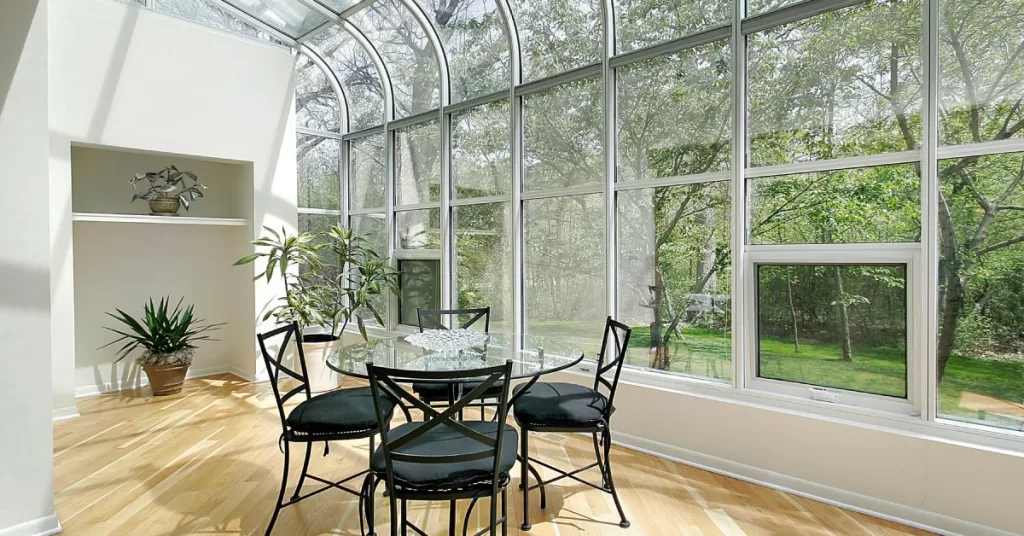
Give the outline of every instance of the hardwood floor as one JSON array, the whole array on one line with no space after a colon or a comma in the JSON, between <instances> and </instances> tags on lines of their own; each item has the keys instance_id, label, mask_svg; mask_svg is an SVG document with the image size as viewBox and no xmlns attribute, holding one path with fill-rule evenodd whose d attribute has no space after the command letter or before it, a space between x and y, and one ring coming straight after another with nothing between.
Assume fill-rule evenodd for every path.
<instances>
[{"instance_id":1,"label":"hardwood floor","mask_svg":"<svg viewBox=\"0 0 1024 536\"><path fill-rule=\"evenodd\" d=\"M153 399L146 391L116 393L78 400L81 417L54 423L56 511L67 535L142 534L146 535L217 534L263 534L272 511L280 480L282 456L276 445L281 429L268 384L253 385L235 377L227 375L189 380L181 395ZM509 534L538 536L592 534L624 536L661 535L917 535L925 532L621 448L612 449L616 483L633 527L620 529L611 496L565 480L548 488L548 509L540 511L537 498L531 497L532 532L520 532L522 496L518 493L518 467L509 490ZM356 498L333 489L282 511L274 535L360 534ZM557 434L530 435L533 453L560 466L579 467L590 463L593 453L589 439ZM369 446L364 442L331 443L330 455L324 458L322 448L315 449L310 473L338 480L365 467ZM410 519L431 535L447 534L447 504L410 503ZM385 500L377 499L378 535L390 534ZM471 534L485 521L486 503L475 508ZM300 470L301 456L294 456L293 476ZM464 511L460 509L458 527L461 532ZM598 479L596 469L586 476Z\"/></svg>"}]
</instances>

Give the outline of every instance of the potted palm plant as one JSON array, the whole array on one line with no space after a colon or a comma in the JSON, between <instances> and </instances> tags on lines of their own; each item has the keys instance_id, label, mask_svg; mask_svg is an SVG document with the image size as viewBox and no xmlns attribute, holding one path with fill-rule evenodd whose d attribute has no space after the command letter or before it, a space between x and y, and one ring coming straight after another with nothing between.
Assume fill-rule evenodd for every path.
<instances>
[{"instance_id":1,"label":"potted palm plant","mask_svg":"<svg viewBox=\"0 0 1024 536\"><path fill-rule=\"evenodd\" d=\"M326 364L328 356L341 342L341 336L353 320L363 340L368 339L363 317L356 313L364 311L372 315L379 324L384 324L373 298L397 288L397 274L388 261L373 250L365 239L340 226L335 226L325 233L302 232L291 237L284 228L280 232L265 227L266 234L252 243L260 250L238 260L235 265L245 265L261 261L263 266L256 279L265 278L269 283L277 273L281 276L284 293L263 316L263 322L272 318L282 324L296 321L299 325L311 390L319 392L337 388L339 378Z\"/></svg>"},{"instance_id":2,"label":"potted palm plant","mask_svg":"<svg viewBox=\"0 0 1024 536\"><path fill-rule=\"evenodd\" d=\"M161 396L180 393L188 369L194 357L195 343L204 340L213 340L207 334L225 324L208 324L194 316L192 304L182 309L183 297L171 311L168 298L162 298L156 306L151 298L145 306L142 318L136 318L120 309L116 309L116 314L106 313L122 324L117 328L105 328L120 336L101 348L124 342L117 352L119 362L137 349L144 349L143 353L136 361L145 371L154 395Z\"/></svg>"}]
</instances>

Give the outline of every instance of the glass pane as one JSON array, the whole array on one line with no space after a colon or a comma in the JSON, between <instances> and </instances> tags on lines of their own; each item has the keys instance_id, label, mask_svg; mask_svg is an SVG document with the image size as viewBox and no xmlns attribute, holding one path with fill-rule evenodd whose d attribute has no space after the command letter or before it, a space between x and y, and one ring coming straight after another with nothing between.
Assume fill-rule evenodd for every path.
<instances>
[{"instance_id":1,"label":"glass pane","mask_svg":"<svg viewBox=\"0 0 1024 536\"><path fill-rule=\"evenodd\" d=\"M620 53L643 48L705 30L730 23L732 15L732 0L661 0L654 2L647 0L614 0L616 19L617 46Z\"/></svg>"},{"instance_id":2,"label":"glass pane","mask_svg":"<svg viewBox=\"0 0 1024 536\"><path fill-rule=\"evenodd\" d=\"M491 204L460 206L454 208L454 218L457 260L456 273L457 308L491 307L489 331L511 335L513 323L512 286L512 240L510 231L511 217L509 203L495 203Z\"/></svg>"},{"instance_id":3,"label":"glass pane","mask_svg":"<svg viewBox=\"0 0 1024 536\"><path fill-rule=\"evenodd\" d=\"M524 188L531 189L558 188L600 183L604 178L602 144L602 92L599 78L588 78L524 97L524 136L525 168Z\"/></svg>"},{"instance_id":4,"label":"glass pane","mask_svg":"<svg viewBox=\"0 0 1024 536\"><path fill-rule=\"evenodd\" d=\"M553 2L549 0L510 0L521 42L523 82L547 77L600 61L603 49L602 40L603 30L601 20L602 6L599 0L576 0L565 2Z\"/></svg>"},{"instance_id":5,"label":"glass pane","mask_svg":"<svg viewBox=\"0 0 1024 536\"><path fill-rule=\"evenodd\" d=\"M397 212L396 216L398 232L398 249L441 249L440 208L433 208L429 209Z\"/></svg>"},{"instance_id":6,"label":"glass pane","mask_svg":"<svg viewBox=\"0 0 1024 536\"><path fill-rule=\"evenodd\" d=\"M599 349L607 312L605 282L603 196L599 194L524 201L525 221L524 246L526 312L526 330L529 336L543 336L547 335L572 338L591 358Z\"/></svg>"},{"instance_id":7,"label":"glass pane","mask_svg":"<svg viewBox=\"0 0 1024 536\"><path fill-rule=\"evenodd\" d=\"M867 242L920 242L920 179L914 164L899 165L782 176L748 180L750 244L860 243Z\"/></svg>"},{"instance_id":8,"label":"glass pane","mask_svg":"<svg viewBox=\"0 0 1024 536\"><path fill-rule=\"evenodd\" d=\"M398 295L399 317L399 323L412 326L418 326L418 319L417 308L436 309L440 308L440 260L398 260L399 276L399 291Z\"/></svg>"},{"instance_id":9,"label":"glass pane","mask_svg":"<svg viewBox=\"0 0 1024 536\"><path fill-rule=\"evenodd\" d=\"M757 166L820 160L901 151L919 146L921 98L921 0L893 0L886 2L867 2L748 36L750 165Z\"/></svg>"},{"instance_id":10,"label":"glass pane","mask_svg":"<svg viewBox=\"0 0 1024 536\"><path fill-rule=\"evenodd\" d=\"M805 0L747 0L748 12L748 16L752 16L761 13L777 9L798 3Z\"/></svg>"},{"instance_id":11,"label":"glass pane","mask_svg":"<svg viewBox=\"0 0 1024 536\"><path fill-rule=\"evenodd\" d=\"M349 116L349 131L353 132L383 124L385 115L383 86L376 65L363 47L345 31L336 26L317 35L311 41L338 78L345 95Z\"/></svg>"},{"instance_id":12,"label":"glass pane","mask_svg":"<svg viewBox=\"0 0 1024 536\"><path fill-rule=\"evenodd\" d=\"M438 108L440 104L440 71L434 50L425 32L409 11L396 0L381 0L352 16L350 20L368 36L383 58L391 78L394 94L395 114L397 118L415 115Z\"/></svg>"},{"instance_id":13,"label":"glass pane","mask_svg":"<svg viewBox=\"0 0 1024 536\"><path fill-rule=\"evenodd\" d=\"M340 115L338 97L329 82L326 74L314 63L305 56L300 54L296 63L296 126L325 131L338 131Z\"/></svg>"},{"instance_id":14,"label":"glass pane","mask_svg":"<svg viewBox=\"0 0 1024 536\"><path fill-rule=\"evenodd\" d=\"M352 140L349 144L350 152L349 156L350 178L350 204L353 209L378 208L383 208L386 203L385 183L386 179L386 160L385 135L382 133Z\"/></svg>"},{"instance_id":15,"label":"glass pane","mask_svg":"<svg viewBox=\"0 0 1024 536\"><path fill-rule=\"evenodd\" d=\"M351 216L351 228L354 233L367 241L367 246L381 257L387 257L387 228L384 214L376 214L372 215ZM371 298L374 308L382 319L386 319L388 297L386 293ZM364 309L359 309L355 313L369 323L377 324L372 313Z\"/></svg>"},{"instance_id":16,"label":"glass pane","mask_svg":"<svg viewBox=\"0 0 1024 536\"><path fill-rule=\"evenodd\" d=\"M465 0L452 2L447 0L416 0L427 14L440 37L449 62L451 99L453 103L507 89L511 83L510 72L510 47L505 31L505 24L494 0Z\"/></svg>"},{"instance_id":17,"label":"glass pane","mask_svg":"<svg viewBox=\"0 0 1024 536\"><path fill-rule=\"evenodd\" d=\"M316 0L335 13L340 15L345 10L357 4L358 0Z\"/></svg>"},{"instance_id":18,"label":"glass pane","mask_svg":"<svg viewBox=\"0 0 1024 536\"><path fill-rule=\"evenodd\" d=\"M293 38L298 38L322 25L328 21L326 17L303 4L298 0L224 0L228 3Z\"/></svg>"},{"instance_id":19,"label":"glass pane","mask_svg":"<svg viewBox=\"0 0 1024 536\"><path fill-rule=\"evenodd\" d=\"M1021 60L1021 50L1024 45L1024 7L1020 3L990 0L960 1L942 1L939 44L940 68L941 143L948 144L983 142L1020 136L1024 125L1024 111L1019 100L1024 90L1024 64Z\"/></svg>"},{"instance_id":20,"label":"glass pane","mask_svg":"<svg viewBox=\"0 0 1024 536\"><path fill-rule=\"evenodd\" d=\"M939 338L937 348L940 416L1024 431L1024 336L1024 238L1024 189L1020 186L1024 175L1024 153L978 156L939 161L941 192L939 220L940 251L938 300Z\"/></svg>"},{"instance_id":21,"label":"glass pane","mask_svg":"<svg viewBox=\"0 0 1024 536\"><path fill-rule=\"evenodd\" d=\"M395 161L397 181L396 194L396 201L398 205L439 202L441 194L440 147L441 138L439 124L435 121L411 127L396 132L396 154Z\"/></svg>"},{"instance_id":22,"label":"glass pane","mask_svg":"<svg viewBox=\"0 0 1024 536\"><path fill-rule=\"evenodd\" d=\"M619 68L617 72L619 153L618 164L619 180L638 180L692 175L727 170L730 166L731 137L730 52L725 43L717 43Z\"/></svg>"},{"instance_id":23,"label":"glass pane","mask_svg":"<svg viewBox=\"0 0 1024 536\"><path fill-rule=\"evenodd\" d=\"M617 206L618 304L618 320L633 327L628 362L633 365L728 381L732 377L731 332L730 194L728 181L712 183L636 190L619 193Z\"/></svg>"},{"instance_id":24,"label":"glass pane","mask_svg":"<svg viewBox=\"0 0 1024 536\"><path fill-rule=\"evenodd\" d=\"M212 5L206 0L149 0L149 5L156 11L167 13L210 27L231 32L253 38L277 41L263 32L240 20L235 16ZM145 3L141 0L134 0L138 3Z\"/></svg>"},{"instance_id":25,"label":"glass pane","mask_svg":"<svg viewBox=\"0 0 1024 536\"><path fill-rule=\"evenodd\" d=\"M452 175L456 198L466 198L509 194L511 190L511 139L509 102L505 100L489 104L452 115L452 131L453 145L452 149L453 167Z\"/></svg>"},{"instance_id":26,"label":"glass pane","mask_svg":"<svg viewBox=\"0 0 1024 536\"><path fill-rule=\"evenodd\" d=\"M312 208L340 210L340 140L299 134L297 151L298 173L298 206L302 208Z\"/></svg>"},{"instance_id":27,"label":"glass pane","mask_svg":"<svg viewBox=\"0 0 1024 536\"><path fill-rule=\"evenodd\" d=\"M903 398L907 397L907 352L906 265L762 265L757 268L758 344L758 377Z\"/></svg>"}]
</instances>

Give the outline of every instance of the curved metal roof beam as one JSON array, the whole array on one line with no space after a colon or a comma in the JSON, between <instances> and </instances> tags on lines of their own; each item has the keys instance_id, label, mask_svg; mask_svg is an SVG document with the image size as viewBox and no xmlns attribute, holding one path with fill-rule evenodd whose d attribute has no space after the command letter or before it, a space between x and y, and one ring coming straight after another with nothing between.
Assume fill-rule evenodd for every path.
<instances>
[{"instance_id":1,"label":"curved metal roof beam","mask_svg":"<svg viewBox=\"0 0 1024 536\"><path fill-rule=\"evenodd\" d=\"M345 134L350 130L349 115L349 108L348 99L344 90L336 74L324 60L319 50L310 45L303 43L300 47L299 53L305 56L311 61L323 72L334 91L339 103L339 111L341 115L339 119L340 125L344 125L339 130L340 134Z\"/></svg>"},{"instance_id":2,"label":"curved metal roof beam","mask_svg":"<svg viewBox=\"0 0 1024 536\"><path fill-rule=\"evenodd\" d=\"M450 104L450 73L447 55L439 36L426 14L418 4L413 0L397 0L402 4L411 12L419 24L424 30L428 38L432 43L438 62L441 87L440 104L442 108Z\"/></svg>"},{"instance_id":3,"label":"curved metal roof beam","mask_svg":"<svg viewBox=\"0 0 1024 536\"><path fill-rule=\"evenodd\" d=\"M494 0L505 25L505 29L510 51L510 64L511 79L510 83L513 88L521 83L522 73L522 59L521 42L518 30L509 0Z\"/></svg>"},{"instance_id":4,"label":"curved metal roof beam","mask_svg":"<svg viewBox=\"0 0 1024 536\"><path fill-rule=\"evenodd\" d=\"M383 98L385 108L384 119L385 124L394 118L394 102L392 81L388 70L382 56L377 49L369 40L364 33L347 19L340 17L324 6L313 0L299 0L300 2L322 14L357 41L374 63L381 81L384 94ZM361 2L355 6L362 9L368 6L370 2ZM340 81L338 74L334 73L335 77ZM328 69L333 71L328 64Z\"/></svg>"}]
</instances>

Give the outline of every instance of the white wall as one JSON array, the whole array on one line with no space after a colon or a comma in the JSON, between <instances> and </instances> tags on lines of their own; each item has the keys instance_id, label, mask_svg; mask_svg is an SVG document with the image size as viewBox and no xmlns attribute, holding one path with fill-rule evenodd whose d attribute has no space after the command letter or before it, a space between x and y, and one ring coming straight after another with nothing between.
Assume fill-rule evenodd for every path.
<instances>
[{"instance_id":1,"label":"white wall","mask_svg":"<svg viewBox=\"0 0 1024 536\"><path fill-rule=\"evenodd\" d=\"M53 513L52 440L50 383L50 327L48 226L47 137L47 0L8 0L0 4L0 173L0 224L4 230L0 237L0 359L6 373L0 376L0 407L4 408L4 422L7 436L0 440L0 534L7 536L41 533L59 528Z\"/></svg>"},{"instance_id":2,"label":"white wall","mask_svg":"<svg viewBox=\"0 0 1024 536\"><path fill-rule=\"evenodd\" d=\"M50 0L49 20L51 29L49 77L52 298L52 317L54 406L59 410L72 407L75 384L75 319L72 235L71 146L72 142L251 162L254 184L252 219L254 234L264 225L295 227L296 198L293 103L293 58L288 50L211 30L112 0ZM256 284L256 309L273 297L272 290ZM252 354L240 367L248 371L255 371L255 340Z\"/></svg>"}]
</instances>

